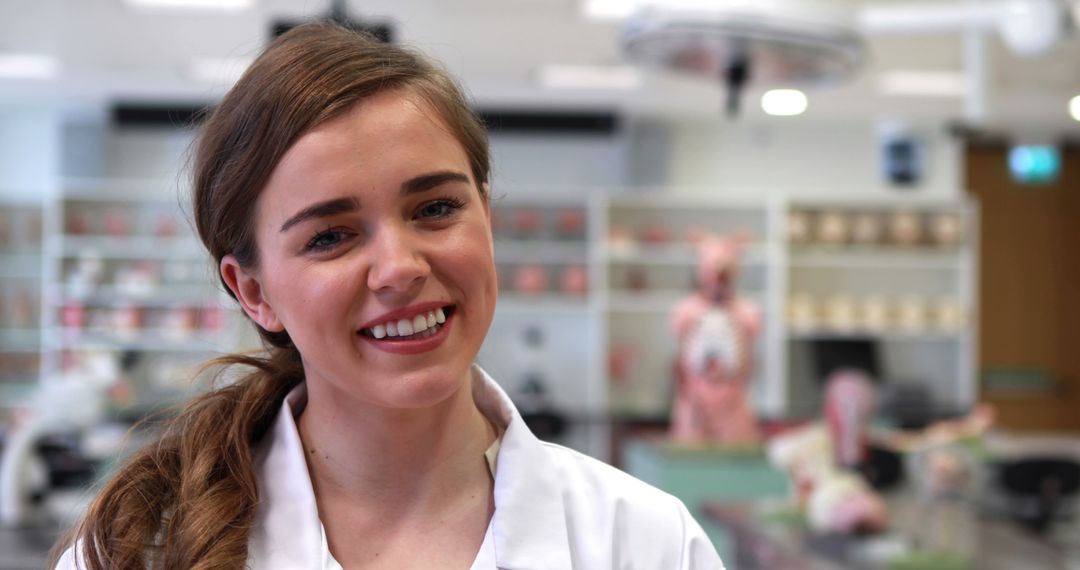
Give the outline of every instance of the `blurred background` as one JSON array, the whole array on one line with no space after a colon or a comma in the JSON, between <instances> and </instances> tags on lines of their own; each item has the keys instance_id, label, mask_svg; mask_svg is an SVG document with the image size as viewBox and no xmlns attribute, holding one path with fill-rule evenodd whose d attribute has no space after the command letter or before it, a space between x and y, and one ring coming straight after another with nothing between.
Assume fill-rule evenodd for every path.
<instances>
[{"instance_id":1,"label":"blurred background","mask_svg":"<svg viewBox=\"0 0 1080 570\"><path fill-rule=\"evenodd\" d=\"M1073 497L1080 482L1080 298L1075 293L1080 272L1080 212L1080 3L1060 0L670 0L0 0L0 568L40 568L58 532L77 517L97 482L132 448L153 437L153 427L128 431L134 423L208 388L198 365L218 353L257 348L257 338L224 293L187 217L187 155L200 119L273 36L309 18L332 17L427 52L459 78L492 133L497 261L501 292L495 322L478 360L509 392L539 435L614 464L682 498L706 527L731 568L1077 568ZM720 442L674 443L668 439L679 344L668 322L673 307L697 289L695 243L705 234L742 236L735 293L760 311L761 330L747 340L753 363L747 388L763 441L737 450ZM889 524L874 531L828 528L798 499L799 471L771 452L774 440L822 422L830 377L852 368L868 379L876 398L866 423L884 456L867 483L890 504ZM948 519L945 546L916 535L919 520ZM963 483L936 494L935 478L959 469ZM946 449L943 464L926 453ZM929 509L907 513L897 503Z\"/></svg>"}]
</instances>

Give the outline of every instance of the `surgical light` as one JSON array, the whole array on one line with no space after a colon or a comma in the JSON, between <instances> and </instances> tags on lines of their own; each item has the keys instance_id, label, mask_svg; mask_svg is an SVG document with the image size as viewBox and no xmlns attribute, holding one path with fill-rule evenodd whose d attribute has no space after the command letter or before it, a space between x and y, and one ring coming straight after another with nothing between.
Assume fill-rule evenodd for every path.
<instances>
[{"instance_id":1,"label":"surgical light","mask_svg":"<svg viewBox=\"0 0 1080 570\"><path fill-rule=\"evenodd\" d=\"M775 116L794 116L802 114L808 108L808 100L805 94L801 91L793 89L775 89L765 92L761 99L761 106L765 113Z\"/></svg>"}]
</instances>

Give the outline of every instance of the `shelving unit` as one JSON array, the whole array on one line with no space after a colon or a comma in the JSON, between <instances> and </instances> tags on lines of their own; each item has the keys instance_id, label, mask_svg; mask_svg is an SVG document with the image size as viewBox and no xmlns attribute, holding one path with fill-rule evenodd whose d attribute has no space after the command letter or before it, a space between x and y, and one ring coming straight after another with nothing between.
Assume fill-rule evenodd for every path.
<instances>
[{"instance_id":1,"label":"shelving unit","mask_svg":"<svg viewBox=\"0 0 1080 570\"><path fill-rule=\"evenodd\" d=\"M163 403L155 400L183 398L193 390L192 373L197 365L215 354L239 348L235 335L230 333L237 312L217 288L210 260L184 218L175 188L162 180L64 180L46 217L49 238L45 243L46 280L43 319L43 356L46 375L58 375L88 353L109 352L130 368L123 371L135 389L136 404L153 405Z\"/></svg>"},{"instance_id":2,"label":"shelving unit","mask_svg":"<svg viewBox=\"0 0 1080 570\"><path fill-rule=\"evenodd\" d=\"M594 419L602 416L605 407L597 377L601 355L588 348L596 345L597 331L591 258L596 228L595 211L586 196L554 196L536 191L535 196L527 199L509 197L496 202L493 208L493 231L495 235L495 258L501 287L494 322L477 359L518 403L526 408L538 399L528 391L538 383L543 386L543 403L563 414L568 421L568 430L557 441L601 458L607 455L608 439L606 425Z\"/></svg>"},{"instance_id":3,"label":"shelving unit","mask_svg":"<svg viewBox=\"0 0 1080 570\"><path fill-rule=\"evenodd\" d=\"M921 383L943 410L961 411L974 403L977 315L978 208L974 203L908 200L891 202L800 202L790 205L788 289L792 295L788 313L800 312L803 316L792 321L786 351L790 375L787 381L792 393L788 406L791 415L812 416L820 407L820 379L812 377L815 347L822 341L866 341L876 348L883 383ZM813 299L817 310L810 323L797 321L806 319L806 300Z\"/></svg>"},{"instance_id":4,"label":"shelving unit","mask_svg":"<svg viewBox=\"0 0 1080 570\"><path fill-rule=\"evenodd\" d=\"M2 203L0 207L0 427L6 423L6 417L12 408L24 400L39 380L41 373L40 351L42 346L40 300L42 276L42 208L37 205L21 203Z\"/></svg>"},{"instance_id":5,"label":"shelving unit","mask_svg":"<svg viewBox=\"0 0 1080 570\"><path fill-rule=\"evenodd\" d=\"M496 259L501 262L525 259L548 268L585 261L590 271L589 295L571 299L550 291L541 296L515 295L513 280L503 280L503 291L485 362L495 377L512 385L521 373L515 364L521 359L506 343L530 323L548 322L543 326L570 340L558 349L560 371L570 379L558 387L558 404L583 415L612 418L607 422L663 422L669 413L673 364L677 349L667 321L674 305L693 290L696 252L689 239L700 230L716 233L744 232L749 240L744 252L739 291L759 307L765 325L756 345L755 406L763 417L811 417L819 413L821 380L813 377L813 347L820 341L869 341L879 347L883 381L924 381L941 404L959 409L973 403L976 335L977 206L967 203L905 201L792 203L782 198L753 196L718 199L673 196L597 194L577 202L589 210L589 240L569 246L546 236L533 240L496 241ZM871 244L844 239L841 243L791 243L789 222L793 212L826 212L854 215L871 211L882 216L911 210L926 219L939 214L955 215L963 227L955 243L943 247L924 237L910 246L893 245L886 236ZM856 305L866 297L886 299L891 324L832 326L824 319L811 328L789 323L790 297L813 294L823 303L837 295L852 297ZM948 329L934 325L931 300L950 299L961 315ZM923 324L902 323L893 306L914 298L925 299ZM550 204L532 202L523 207L558 208Z\"/></svg>"}]
</instances>

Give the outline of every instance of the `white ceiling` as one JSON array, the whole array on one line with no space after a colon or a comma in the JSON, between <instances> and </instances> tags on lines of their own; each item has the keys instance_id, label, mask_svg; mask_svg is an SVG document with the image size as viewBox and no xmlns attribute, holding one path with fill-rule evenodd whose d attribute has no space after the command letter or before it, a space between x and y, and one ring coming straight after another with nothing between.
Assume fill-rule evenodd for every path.
<instances>
[{"instance_id":1,"label":"white ceiling","mask_svg":"<svg viewBox=\"0 0 1080 570\"><path fill-rule=\"evenodd\" d=\"M51 53L61 60L61 77L53 81L0 79L0 105L96 103L115 96L184 99L213 97L222 87L187 79L184 72L196 58L250 58L263 44L271 19L321 14L328 9L329 0L257 0L254 8L236 12L179 11L175 10L136 11L119 0L0 0L0 52ZM720 87L707 81L648 73L643 87L635 90L552 90L539 87L535 73L544 64L619 65L619 24L583 19L579 0L351 0L351 15L396 21L400 37L437 58L461 78L477 100L489 104L522 103L553 106L614 106L632 113L695 120L718 116L723 101ZM810 110L795 119L766 119L753 98L761 90L751 89L742 121L794 121L811 122L868 121L891 117L918 123L940 124L964 116L964 99L882 96L876 86L881 73L891 70L963 70L963 38L950 34L913 37L872 38L868 43L871 57L861 75L847 85L810 90ZM1080 134L1080 123L1070 120L1065 109L1069 98L1080 93L1080 38L1071 37L1049 54L1032 60L1013 57L996 37L990 38L986 126ZM898 3L904 0L871 0Z\"/></svg>"}]
</instances>

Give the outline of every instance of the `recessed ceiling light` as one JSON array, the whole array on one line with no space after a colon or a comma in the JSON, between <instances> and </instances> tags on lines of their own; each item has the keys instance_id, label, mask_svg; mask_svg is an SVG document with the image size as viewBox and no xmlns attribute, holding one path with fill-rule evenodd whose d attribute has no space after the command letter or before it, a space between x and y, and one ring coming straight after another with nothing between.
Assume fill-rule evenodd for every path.
<instances>
[{"instance_id":1,"label":"recessed ceiling light","mask_svg":"<svg viewBox=\"0 0 1080 570\"><path fill-rule=\"evenodd\" d=\"M938 97L963 97L967 90L965 77L963 73L954 71L901 70L883 72L878 78L877 87L880 93L887 96Z\"/></svg>"},{"instance_id":2,"label":"recessed ceiling light","mask_svg":"<svg viewBox=\"0 0 1080 570\"><path fill-rule=\"evenodd\" d=\"M775 116L794 116L802 114L808 108L808 101L806 96L802 91L791 89L774 89L763 94L761 101L762 108L767 114Z\"/></svg>"},{"instance_id":3,"label":"recessed ceiling light","mask_svg":"<svg viewBox=\"0 0 1080 570\"><path fill-rule=\"evenodd\" d=\"M50 79L58 76L60 65L56 58L52 56L39 54L0 54L0 78L35 79Z\"/></svg>"},{"instance_id":4,"label":"recessed ceiling light","mask_svg":"<svg viewBox=\"0 0 1080 570\"><path fill-rule=\"evenodd\" d=\"M640 0L585 0L583 7L583 11L586 17L593 19L619 19L628 17L637 9L640 4Z\"/></svg>"},{"instance_id":5,"label":"recessed ceiling light","mask_svg":"<svg viewBox=\"0 0 1080 570\"><path fill-rule=\"evenodd\" d=\"M643 80L641 73L638 69L628 66L595 66L573 65L550 65L540 68L538 80L543 87L554 89L608 89L625 90L638 88L642 86Z\"/></svg>"},{"instance_id":6,"label":"recessed ceiling light","mask_svg":"<svg viewBox=\"0 0 1080 570\"><path fill-rule=\"evenodd\" d=\"M1069 106L1069 111L1072 118L1077 121L1080 121L1080 95L1078 95L1073 97L1070 101Z\"/></svg>"},{"instance_id":7,"label":"recessed ceiling light","mask_svg":"<svg viewBox=\"0 0 1080 570\"><path fill-rule=\"evenodd\" d=\"M707 10L716 8L717 0L583 0L583 11L586 17L594 19L622 19L630 16L639 9L650 8L656 8L678 10ZM727 0L723 3L728 5L737 3L752 4L758 0Z\"/></svg>"},{"instance_id":8,"label":"recessed ceiling light","mask_svg":"<svg viewBox=\"0 0 1080 570\"><path fill-rule=\"evenodd\" d=\"M254 4L254 0L124 0L129 5L136 8L152 8L197 9L220 10L228 11L231 10L240 10L250 8Z\"/></svg>"}]
</instances>

